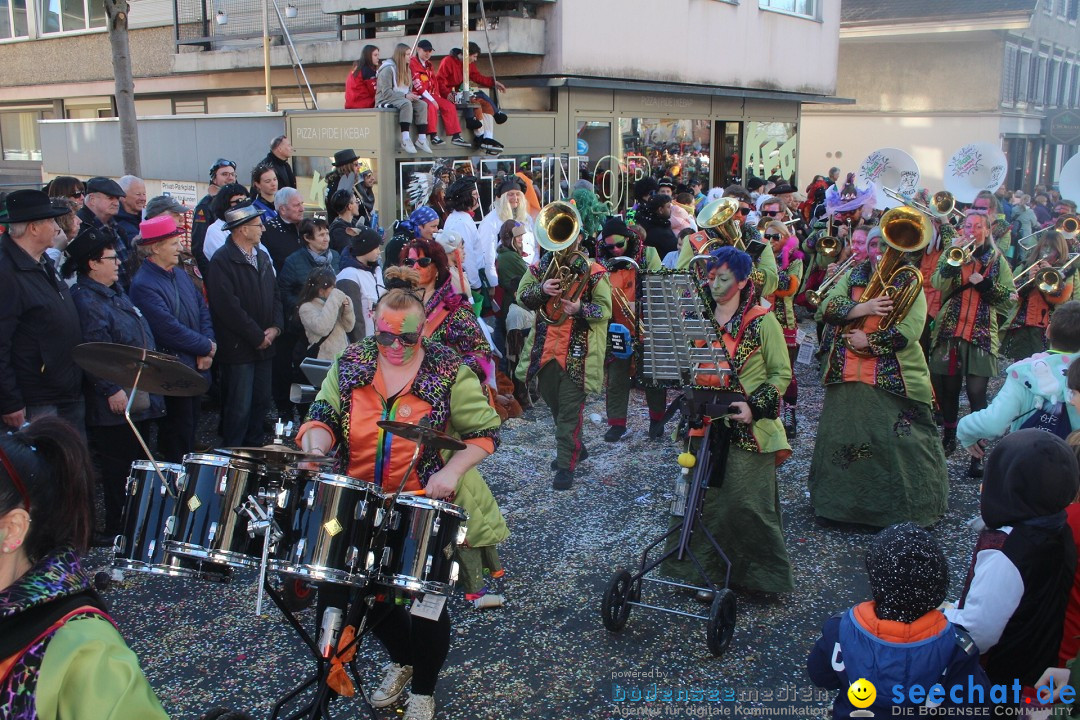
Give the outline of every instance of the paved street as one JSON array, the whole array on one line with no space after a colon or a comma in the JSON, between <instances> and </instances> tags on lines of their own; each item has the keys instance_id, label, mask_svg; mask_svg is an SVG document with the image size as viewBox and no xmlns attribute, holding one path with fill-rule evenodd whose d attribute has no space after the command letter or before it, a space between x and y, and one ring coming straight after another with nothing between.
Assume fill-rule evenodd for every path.
<instances>
[{"instance_id":1,"label":"paved street","mask_svg":"<svg viewBox=\"0 0 1080 720\"><path fill-rule=\"evenodd\" d=\"M598 606L613 569L634 564L638 551L666 528L677 446L647 439L647 421L640 392L631 399L631 435L616 445L602 442L605 426L587 420L585 437L591 454L571 492L552 493L548 465L553 456L552 422L543 405L505 427L502 448L481 467L504 511L512 536L500 550L507 568L505 608L478 612L458 597L452 602L453 646L437 691L438 717L459 720L525 718L609 718L644 715L686 717L744 713L750 708L799 706L823 713L830 694L812 690L803 670L805 658L825 618L868 596L862 559L870 532L823 526L814 520L805 488L822 392L814 370L797 365L800 388L800 431L793 456L779 470L787 545L795 568L797 590L772 605L740 599L735 636L725 656L714 660L705 647L705 622L635 608L623 633L611 634L602 627ZM254 572L238 573L230 585L130 575L105 593L120 627L140 659L151 683L174 719L193 720L210 707L227 706L267 718L273 702L310 669L307 653L271 604L256 618ZM951 598L959 592L975 535L965 524L976 512L977 483L963 477L967 458L958 451L951 464L950 514L933 530L951 561ZM378 683L385 654L372 638L361 647L361 666L369 689ZM653 586L645 586L645 601L697 613L703 608L684 596ZM653 682L660 689L690 692L682 702L629 702L636 692L648 693ZM342 699L335 704L335 718L360 717L357 703ZM603 415L603 398L593 398L586 413ZM309 610L302 618L310 627L314 617ZM851 422L858 422L858 408L852 408Z\"/></svg>"}]
</instances>

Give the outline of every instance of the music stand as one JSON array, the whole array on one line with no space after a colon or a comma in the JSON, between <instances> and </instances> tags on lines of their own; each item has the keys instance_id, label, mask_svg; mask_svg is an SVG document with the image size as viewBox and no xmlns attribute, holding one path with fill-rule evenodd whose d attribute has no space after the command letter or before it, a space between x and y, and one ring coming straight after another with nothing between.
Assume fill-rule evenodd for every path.
<instances>
[{"instance_id":1,"label":"music stand","mask_svg":"<svg viewBox=\"0 0 1080 720\"><path fill-rule=\"evenodd\" d=\"M625 626L631 607L635 606L707 621L706 643L713 655L720 656L730 643L735 627L736 599L729 587L731 562L702 520L705 491L714 477L723 479L732 431L719 419L728 414L732 402L744 400L742 393L727 388L738 388L728 355L716 331L698 276L693 272L643 272L638 312L644 332L640 341L639 370L644 380L660 386L683 387L682 405L692 428L701 432L687 492L686 507L681 519L642 551L636 573L620 568L614 573L605 592L600 612L606 629L617 633ZM641 602L641 589L644 582L714 594L709 615L700 615ZM701 587L648 575L669 559L687 557L703 581ZM704 568L691 547L691 539L698 532L722 558L727 568L722 583L715 581ZM650 560L650 553L677 537L658 557ZM701 387L703 377L716 378L718 387Z\"/></svg>"}]
</instances>

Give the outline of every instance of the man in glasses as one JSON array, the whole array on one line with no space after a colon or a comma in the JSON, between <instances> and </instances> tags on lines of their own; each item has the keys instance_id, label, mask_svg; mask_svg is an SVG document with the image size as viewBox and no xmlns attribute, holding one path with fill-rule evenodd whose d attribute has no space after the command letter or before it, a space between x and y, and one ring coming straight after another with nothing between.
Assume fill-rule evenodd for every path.
<instances>
[{"instance_id":1,"label":"man in glasses","mask_svg":"<svg viewBox=\"0 0 1080 720\"><path fill-rule=\"evenodd\" d=\"M224 212L225 227L230 233L225 245L214 254L206 280L206 285L215 335L219 344L214 364L220 365L222 392L222 423L224 446L229 447L263 445L263 424L271 405L271 384L274 343L284 326L282 304L272 262L268 254L256 250L264 231L260 209L249 203L243 203Z\"/></svg>"},{"instance_id":2,"label":"man in glasses","mask_svg":"<svg viewBox=\"0 0 1080 720\"><path fill-rule=\"evenodd\" d=\"M203 263L204 252L203 247L207 229L217 219L212 209L212 200L224 186L237 183L236 162L219 157L212 165L209 174L210 180L207 194L199 201L194 210L191 225L191 250L199 265L199 269L205 274L207 265Z\"/></svg>"},{"instance_id":3,"label":"man in glasses","mask_svg":"<svg viewBox=\"0 0 1080 720\"><path fill-rule=\"evenodd\" d=\"M656 271L663 267L655 248L644 246L638 233L628 227L619 217L610 217L603 226L597 248L597 261L607 268L612 296L612 323L629 330L631 342L626 343L632 349L632 341L641 340L635 302L639 294L640 270ZM609 428L603 437L606 442L616 442L627 433L627 412L632 378L636 370L633 356L618 357L609 352L607 359L607 384L606 407ZM649 388L645 390L650 419L649 436L654 439L662 438L664 430L664 415L666 408L666 394L663 388ZM623 260L631 260L637 263L637 268Z\"/></svg>"}]
</instances>

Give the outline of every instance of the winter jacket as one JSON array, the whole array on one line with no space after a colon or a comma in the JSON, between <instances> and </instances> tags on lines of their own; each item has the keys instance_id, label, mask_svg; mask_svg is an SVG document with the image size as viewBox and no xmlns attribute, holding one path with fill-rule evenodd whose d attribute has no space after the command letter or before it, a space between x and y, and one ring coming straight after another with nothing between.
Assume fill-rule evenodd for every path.
<instances>
[{"instance_id":1,"label":"winter jacket","mask_svg":"<svg viewBox=\"0 0 1080 720\"><path fill-rule=\"evenodd\" d=\"M285 261L278 274L278 283L283 309L284 316L287 322L292 322L297 306L298 297L312 271L319 265L307 249L303 248L292 253ZM328 259L327 265L336 275L339 263L339 255L332 250L327 249Z\"/></svg>"},{"instance_id":2,"label":"winter jacket","mask_svg":"<svg viewBox=\"0 0 1080 720\"><path fill-rule=\"evenodd\" d=\"M43 256L40 264L27 254L5 233L0 239L0 287L4 288L4 298L0 305L0 414L9 414L29 406L69 403L80 398L82 374L72 359L72 349L83 341L79 316L67 286L57 279L54 265Z\"/></svg>"},{"instance_id":3,"label":"winter jacket","mask_svg":"<svg viewBox=\"0 0 1080 720\"><path fill-rule=\"evenodd\" d=\"M131 238L117 223L115 218L107 225L103 224L89 208L85 206L76 213L84 225L88 225L102 230L115 239L112 246L116 252L119 259L119 281L122 288L126 291L130 285L130 278L133 273L132 266L132 258L134 254L131 248Z\"/></svg>"},{"instance_id":4,"label":"winter jacket","mask_svg":"<svg viewBox=\"0 0 1080 720\"><path fill-rule=\"evenodd\" d=\"M286 260L296 251L305 247L299 235L298 226L284 221L276 215L268 221L264 219L265 229L261 239L260 246L265 248L272 260L275 273L280 274Z\"/></svg>"},{"instance_id":5,"label":"winter jacket","mask_svg":"<svg viewBox=\"0 0 1080 720\"><path fill-rule=\"evenodd\" d=\"M460 56L456 57L451 55L443 58L436 74L436 86L441 97L445 97L459 89L464 79L464 69L463 62ZM470 83L481 87L494 88L494 80L478 70L476 63L470 63Z\"/></svg>"},{"instance_id":6,"label":"winter jacket","mask_svg":"<svg viewBox=\"0 0 1080 720\"><path fill-rule=\"evenodd\" d=\"M155 340L150 327L144 316L117 284L108 287L81 273L72 291L72 297L79 314L82 331L82 341L112 343L155 350ZM129 388L86 374L84 378L86 425L90 427L119 425L125 423L124 415L111 412L107 399L121 390L131 393ZM160 395L150 395L150 405L147 410L132 414L132 419L138 421L163 416L164 402Z\"/></svg>"},{"instance_id":7,"label":"winter jacket","mask_svg":"<svg viewBox=\"0 0 1080 720\"><path fill-rule=\"evenodd\" d=\"M195 287L188 274L178 267L168 271L147 259L132 280L131 301L141 310L154 334L159 350L175 356L188 367L196 368L197 359L210 354L215 337L209 309L202 295ZM209 379L209 371L203 375Z\"/></svg>"},{"instance_id":8,"label":"winter jacket","mask_svg":"<svg viewBox=\"0 0 1080 720\"><path fill-rule=\"evenodd\" d=\"M409 86L399 86L398 83L396 63L391 59L385 59L381 63L376 76L376 94L375 98L376 106L383 107L390 103L406 99L406 94L410 91Z\"/></svg>"},{"instance_id":9,"label":"winter jacket","mask_svg":"<svg viewBox=\"0 0 1080 720\"><path fill-rule=\"evenodd\" d=\"M298 307L299 318L305 330L308 346L322 340L317 359L333 360L341 354L349 343L348 333L353 330L356 320L353 305L341 290L334 288L326 299L318 297Z\"/></svg>"},{"instance_id":10,"label":"winter jacket","mask_svg":"<svg viewBox=\"0 0 1080 720\"><path fill-rule=\"evenodd\" d=\"M365 67L361 69L360 77L350 72L346 79L345 88L345 109L366 109L375 107L376 81L376 72L374 68Z\"/></svg>"},{"instance_id":11,"label":"winter jacket","mask_svg":"<svg viewBox=\"0 0 1080 720\"><path fill-rule=\"evenodd\" d=\"M970 706L967 695L969 685L982 688L983 704L989 703L989 682L979 663L978 649L964 630L947 621L940 611L933 610L911 624L878 619L871 601L828 619L807 660L808 675L817 686L840 691L833 704L832 718L849 718L854 708L848 697L848 687L861 678L871 681L876 689L876 699L868 709L878 717L890 716L894 707L914 708L924 702L913 703L907 691L919 684L925 692L940 684L944 691L941 701L943 707ZM948 692L955 686L962 688L951 698Z\"/></svg>"},{"instance_id":12,"label":"winter jacket","mask_svg":"<svg viewBox=\"0 0 1080 720\"><path fill-rule=\"evenodd\" d=\"M1007 369L1005 383L987 408L971 413L960 419L957 428L957 439L962 447L968 447L981 439L995 439L1010 431L1018 430L1037 410L1049 410L1062 403L1068 415L1073 430L1080 430L1080 416L1068 401L1067 392L1067 373L1069 364L1079 357L1080 353L1067 354L1051 352L1038 354L1013 364Z\"/></svg>"},{"instance_id":13,"label":"winter jacket","mask_svg":"<svg viewBox=\"0 0 1080 720\"><path fill-rule=\"evenodd\" d=\"M378 299L385 291L381 267L376 266L374 270L355 266L341 269L337 277L337 287L349 297L356 314L356 322L349 335L350 342L356 342L374 334L373 308Z\"/></svg>"},{"instance_id":14,"label":"winter jacket","mask_svg":"<svg viewBox=\"0 0 1080 720\"><path fill-rule=\"evenodd\" d=\"M358 231L364 228L366 224L365 218L361 217L354 218L352 223L346 221L340 217L333 219L329 227L330 239L330 248L340 255L347 249L351 247L354 236L348 233L348 229L352 228Z\"/></svg>"},{"instance_id":15,"label":"winter jacket","mask_svg":"<svg viewBox=\"0 0 1080 720\"><path fill-rule=\"evenodd\" d=\"M216 219L211 208L213 196L206 194L195 207L191 224L191 251L194 256L200 270L205 276L209 261L213 253L204 254L203 247L208 228Z\"/></svg>"},{"instance_id":16,"label":"winter jacket","mask_svg":"<svg viewBox=\"0 0 1080 720\"><path fill-rule=\"evenodd\" d=\"M137 214L127 213L122 203L114 220L118 228L130 243L134 238L140 234L140 224L142 220L141 215Z\"/></svg>"},{"instance_id":17,"label":"winter jacket","mask_svg":"<svg viewBox=\"0 0 1080 720\"><path fill-rule=\"evenodd\" d=\"M259 163L273 167L278 180L278 189L286 187L296 188L296 177L290 162L277 157L272 151Z\"/></svg>"},{"instance_id":18,"label":"winter jacket","mask_svg":"<svg viewBox=\"0 0 1080 720\"><path fill-rule=\"evenodd\" d=\"M528 265L520 254L512 248L500 245L497 251L496 266L498 277L498 284L502 291L499 315L504 318L509 309L510 305L517 302L516 295L521 279L528 271Z\"/></svg>"},{"instance_id":19,"label":"winter jacket","mask_svg":"<svg viewBox=\"0 0 1080 720\"><path fill-rule=\"evenodd\" d=\"M272 358L275 352L275 345L259 350L264 338L264 331L270 328L285 329L278 287L269 257L263 253L256 252L258 269L251 265L242 251L231 238L215 255L211 262L207 285L211 315L219 347L214 362L222 364L241 364L252 363Z\"/></svg>"},{"instance_id":20,"label":"winter jacket","mask_svg":"<svg viewBox=\"0 0 1080 720\"><path fill-rule=\"evenodd\" d=\"M678 239L672 227L670 218L653 215L643 208L637 215L637 222L646 230L646 237L645 242L646 246L655 248L658 254L662 257L668 253L678 249Z\"/></svg>"}]
</instances>

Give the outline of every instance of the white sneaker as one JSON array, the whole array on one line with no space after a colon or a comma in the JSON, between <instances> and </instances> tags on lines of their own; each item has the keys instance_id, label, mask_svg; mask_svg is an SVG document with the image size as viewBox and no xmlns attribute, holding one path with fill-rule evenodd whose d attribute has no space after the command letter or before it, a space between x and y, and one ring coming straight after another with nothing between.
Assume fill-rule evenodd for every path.
<instances>
[{"instance_id":1,"label":"white sneaker","mask_svg":"<svg viewBox=\"0 0 1080 720\"><path fill-rule=\"evenodd\" d=\"M401 144L402 148L406 153L413 154L417 154L417 149L412 140L411 137L402 138Z\"/></svg>"},{"instance_id":2,"label":"white sneaker","mask_svg":"<svg viewBox=\"0 0 1080 720\"><path fill-rule=\"evenodd\" d=\"M433 154L433 151L428 141L427 135L417 139L415 145L419 150L429 154Z\"/></svg>"},{"instance_id":3,"label":"white sneaker","mask_svg":"<svg viewBox=\"0 0 1080 720\"><path fill-rule=\"evenodd\" d=\"M413 676L413 666L403 666L391 663L384 667L385 675L380 685L370 696L370 701L373 707L380 708L387 707L394 704L400 697L406 685Z\"/></svg>"},{"instance_id":4,"label":"white sneaker","mask_svg":"<svg viewBox=\"0 0 1080 720\"><path fill-rule=\"evenodd\" d=\"M403 720L433 720L435 716L435 702L433 696L429 695L421 695L411 694Z\"/></svg>"}]
</instances>

